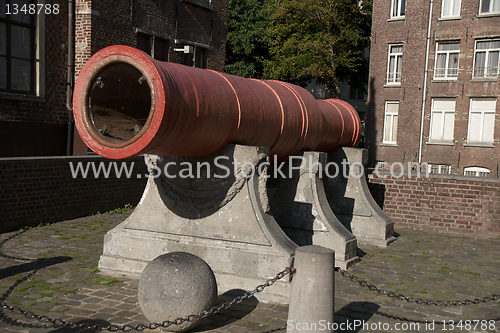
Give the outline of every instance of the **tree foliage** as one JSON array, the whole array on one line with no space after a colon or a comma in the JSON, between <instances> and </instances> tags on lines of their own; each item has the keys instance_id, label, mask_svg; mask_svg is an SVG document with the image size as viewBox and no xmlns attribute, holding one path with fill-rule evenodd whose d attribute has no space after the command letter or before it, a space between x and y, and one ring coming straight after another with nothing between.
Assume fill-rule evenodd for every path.
<instances>
[{"instance_id":1,"label":"tree foliage","mask_svg":"<svg viewBox=\"0 0 500 333\"><path fill-rule=\"evenodd\" d=\"M370 43L371 11L371 0L363 0L360 6L356 0L230 0L229 5L226 72L246 77L273 79L296 83L304 86L314 78L328 87L334 95L338 91L339 81L346 81L356 88L364 90L368 75L368 61L361 56L363 51Z\"/></svg>"},{"instance_id":2,"label":"tree foliage","mask_svg":"<svg viewBox=\"0 0 500 333\"><path fill-rule=\"evenodd\" d=\"M269 21L268 14L265 10L266 7L265 0L229 0L227 41L226 50L226 63L225 72L245 77L258 78L262 78L264 67L264 60L269 58L269 39L268 35Z\"/></svg>"},{"instance_id":3,"label":"tree foliage","mask_svg":"<svg viewBox=\"0 0 500 333\"><path fill-rule=\"evenodd\" d=\"M371 14L370 8L362 8L354 0L269 0L270 27L268 31L271 38L270 51L270 58L265 65L265 77L283 80L304 85L313 78L324 84L334 93L338 91L339 81L346 81L359 88L364 87L367 81L368 68L366 59L361 56L365 47L369 45L370 36ZM364 2L365 6L370 3Z\"/></svg>"}]
</instances>

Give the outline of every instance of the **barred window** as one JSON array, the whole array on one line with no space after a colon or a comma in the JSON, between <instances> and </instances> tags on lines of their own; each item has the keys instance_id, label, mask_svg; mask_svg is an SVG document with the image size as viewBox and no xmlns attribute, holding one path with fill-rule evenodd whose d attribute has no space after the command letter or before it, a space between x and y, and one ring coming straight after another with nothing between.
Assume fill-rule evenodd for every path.
<instances>
[{"instance_id":1,"label":"barred window","mask_svg":"<svg viewBox=\"0 0 500 333\"><path fill-rule=\"evenodd\" d=\"M490 173L490 170L486 168L480 167L468 167L464 168L464 175L466 176L485 177L489 177Z\"/></svg>"},{"instance_id":2,"label":"barred window","mask_svg":"<svg viewBox=\"0 0 500 333\"><path fill-rule=\"evenodd\" d=\"M429 164L428 167L428 171L429 173L438 174L451 174L451 165L437 164Z\"/></svg>"}]
</instances>

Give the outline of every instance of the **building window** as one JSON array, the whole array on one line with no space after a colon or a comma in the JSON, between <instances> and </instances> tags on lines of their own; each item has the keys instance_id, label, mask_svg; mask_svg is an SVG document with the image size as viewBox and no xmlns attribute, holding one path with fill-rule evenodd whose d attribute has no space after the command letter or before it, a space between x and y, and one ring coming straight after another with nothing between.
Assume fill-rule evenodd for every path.
<instances>
[{"instance_id":1,"label":"building window","mask_svg":"<svg viewBox=\"0 0 500 333\"><path fill-rule=\"evenodd\" d=\"M19 93L35 93L35 39L36 23L35 14L31 15L27 12L21 10L25 5L29 6L32 1L24 1L14 1L18 9L17 14L7 15L5 10L7 3L12 10L12 1L0 1L2 7L0 10L0 91Z\"/></svg>"},{"instance_id":2,"label":"building window","mask_svg":"<svg viewBox=\"0 0 500 333\"><path fill-rule=\"evenodd\" d=\"M429 173L438 174L451 174L451 165L435 164L429 164L428 167L428 171Z\"/></svg>"},{"instance_id":3,"label":"building window","mask_svg":"<svg viewBox=\"0 0 500 333\"><path fill-rule=\"evenodd\" d=\"M464 175L466 176L485 177L489 177L490 173L490 170L486 168L480 167L468 167L464 168Z\"/></svg>"},{"instance_id":4,"label":"building window","mask_svg":"<svg viewBox=\"0 0 500 333\"><path fill-rule=\"evenodd\" d=\"M387 74L387 84L395 84L399 85L401 81L402 56L403 52L403 45L389 45L388 65Z\"/></svg>"},{"instance_id":5,"label":"building window","mask_svg":"<svg viewBox=\"0 0 500 333\"><path fill-rule=\"evenodd\" d=\"M391 14L391 18L404 18L405 14L406 0L392 0L392 7Z\"/></svg>"},{"instance_id":6,"label":"building window","mask_svg":"<svg viewBox=\"0 0 500 333\"><path fill-rule=\"evenodd\" d=\"M383 161L376 161L375 166L376 169L379 170L388 169L388 163Z\"/></svg>"},{"instance_id":7,"label":"building window","mask_svg":"<svg viewBox=\"0 0 500 333\"><path fill-rule=\"evenodd\" d=\"M459 42L446 42L448 43L438 42L436 48L436 57L434 75L434 79L457 79L458 74L459 50L460 46Z\"/></svg>"},{"instance_id":8,"label":"building window","mask_svg":"<svg viewBox=\"0 0 500 333\"><path fill-rule=\"evenodd\" d=\"M204 49L201 49L196 47L192 47L193 51L189 53L185 53L184 65L194 67L202 68L206 68L206 64L205 55Z\"/></svg>"},{"instance_id":9,"label":"building window","mask_svg":"<svg viewBox=\"0 0 500 333\"><path fill-rule=\"evenodd\" d=\"M349 97L349 99L358 99L363 100L365 97L365 93L362 91L352 87L353 86L350 86Z\"/></svg>"},{"instance_id":10,"label":"building window","mask_svg":"<svg viewBox=\"0 0 500 333\"><path fill-rule=\"evenodd\" d=\"M397 134L398 118L399 102L395 101L387 101L385 107L384 133L383 134L383 143L392 144L397 144Z\"/></svg>"},{"instance_id":11,"label":"building window","mask_svg":"<svg viewBox=\"0 0 500 333\"><path fill-rule=\"evenodd\" d=\"M500 0L481 0L480 9L480 14L500 13Z\"/></svg>"},{"instance_id":12,"label":"building window","mask_svg":"<svg viewBox=\"0 0 500 333\"><path fill-rule=\"evenodd\" d=\"M430 133L429 137L430 141L442 141L440 142L449 141L453 141L454 128L455 108L455 99L433 99L432 102L431 114Z\"/></svg>"},{"instance_id":13,"label":"building window","mask_svg":"<svg viewBox=\"0 0 500 333\"><path fill-rule=\"evenodd\" d=\"M155 59L162 61L168 61L168 40L158 37L159 36L150 35L146 33L137 33L137 48L149 54Z\"/></svg>"},{"instance_id":14,"label":"building window","mask_svg":"<svg viewBox=\"0 0 500 333\"><path fill-rule=\"evenodd\" d=\"M475 45L474 68L474 77L497 77L498 75L499 65L500 39L493 39L491 40L477 40Z\"/></svg>"},{"instance_id":15,"label":"building window","mask_svg":"<svg viewBox=\"0 0 500 333\"><path fill-rule=\"evenodd\" d=\"M461 1L459 0L443 0L442 3L442 10L441 17L445 18L448 17L458 17L460 14L460 9Z\"/></svg>"},{"instance_id":16,"label":"building window","mask_svg":"<svg viewBox=\"0 0 500 333\"><path fill-rule=\"evenodd\" d=\"M472 98L470 104L469 122L468 133L468 143L482 143L493 144L494 138L495 113L496 99L492 98Z\"/></svg>"}]
</instances>

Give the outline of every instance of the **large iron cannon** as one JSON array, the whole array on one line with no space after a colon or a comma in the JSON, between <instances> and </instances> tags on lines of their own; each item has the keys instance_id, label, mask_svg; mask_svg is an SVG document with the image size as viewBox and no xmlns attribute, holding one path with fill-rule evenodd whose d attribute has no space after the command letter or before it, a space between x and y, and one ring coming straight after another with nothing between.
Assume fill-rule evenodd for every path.
<instances>
[{"instance_id":1,"label":"large iron cannon","mask_svg":"<svg viewBox=\"0 0 500 333\"><path fill-rule=\"evenodd\" d=\"M140 154L152 154L144 158L150 167L150 175L141 200L130 217L106 234L99 269L104 272L139 275L149 262L163 253L185 252L201 256L215 272L220 292L251 288L274 276L276 267L292 266L296 247L311 244L329 247L335 251L335 264L345 269L357 261L356 250L358 239L367 244L385 246L392 241L393 222L377 206L369 193L365 178L354 176L366 159L366 151L344 146L354 146L360 136L360 120L354 108L341 100L316 100L304 88L284 82L247 79L210 70L205 70L155 60L142 51L127 46L111 46L96 53L81 70L76 84L73 103L75 122L81 137L92 150L105 157L118 159ZM270 176L272 154L282 161L296 154L303 158L303 163L286 177ZM290 280L275 283L274 291L260 296L264 301L289 302ZM219 157L224 157L227 164L235 163L225 178L209 170ZM344 171L330 177L326 172L328 164L344 165L345 159L352 167L347 176ZM205 173L187 176L181 166L185 163L208 166ZM259 173L239 171L236 161L241 165L252 166ZM155 175L154 167L165 170L165 175ZM295 161L289 161L290 170Z\"/></svg>"},{"instance_id":2,"label":"large iron cannon","mask_svg":"<svg viewBox=\"0 0 500 333\"><path fill-rule=\"evenodd\" d=\"M269 147L272 155L277 155L280 161L303 150L330 152L340 146L353 146L358 141L360 133L360 121L355 109L346 102L334 99L316 100L304 88L284 82L248 79L211 70L200 69L156 60L140 50L125 46L111 46L100 51L90 58L81 71L76 83L73 103L75 123L84 142L95 152L107 158L119 159L145 153L169 156L207 156L215 153L230 143Z\"/></svg>"}]
</instances>

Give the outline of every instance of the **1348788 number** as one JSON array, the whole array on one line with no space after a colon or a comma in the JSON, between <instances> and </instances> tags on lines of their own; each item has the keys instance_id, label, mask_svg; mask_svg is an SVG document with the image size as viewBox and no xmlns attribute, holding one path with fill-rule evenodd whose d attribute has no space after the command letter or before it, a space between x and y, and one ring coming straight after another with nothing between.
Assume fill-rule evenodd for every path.
<instances>
[{"instance_id":1,"label":"1348788 number","mask_svg":"<svg viewBox=\"0 0 500 333\"><path fill-rule=\"evenodd\" d=\"M6 4L6 15L16 15L20 13L27 15L28 14L37 14L44 13L48 15L51 14L59 14L60 10L59 9L59 4L52 4L54 5L48 4L25 4L21 6L15 3L13 4Z\"/></svg>"},{"instance_id":2,"label":"1348788 number","mask_svg":"<svg viewBox=\"0 0 500 333\"><path fill-rule=\"evenodd\" d=\"M442 320L442 324L443 326L442 330L445 331L449 330L453 331L457 330L475 330L473 331L479 330L483 331L490 330L496 330L496 321L492 320L461 320L457 322L453 320Z\"/></svg>"}]
</instances>

